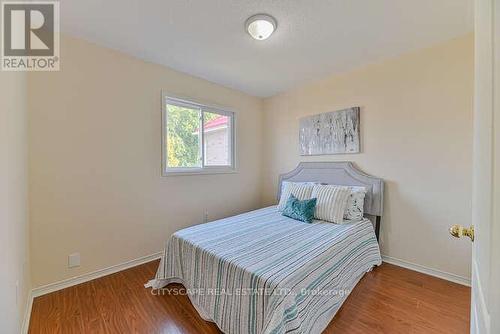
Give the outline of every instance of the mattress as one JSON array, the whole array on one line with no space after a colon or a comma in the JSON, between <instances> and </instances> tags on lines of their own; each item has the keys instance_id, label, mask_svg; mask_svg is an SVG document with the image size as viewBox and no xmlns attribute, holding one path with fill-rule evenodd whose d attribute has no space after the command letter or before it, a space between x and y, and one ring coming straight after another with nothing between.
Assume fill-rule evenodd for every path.
<instances>
[{"instance_id":1,"label":"mattress","mask_svg":"<svg viewBox=\"0 0 500 334\"><path fill-rule=\"evenodd\" d=\"M381 256L372 223L368 220L346 224L335 224L319 221L309 224L282 216L276 207L272 206L204 224L194 226L178 231L167 240L161 261L155 278L145 285L159 290L171 283L182 283L185 287L191 302L203 319L214 322L225 333L320 333L325 329L353 288L365 273L381 263Z\"/></svg>"}]
</instances>

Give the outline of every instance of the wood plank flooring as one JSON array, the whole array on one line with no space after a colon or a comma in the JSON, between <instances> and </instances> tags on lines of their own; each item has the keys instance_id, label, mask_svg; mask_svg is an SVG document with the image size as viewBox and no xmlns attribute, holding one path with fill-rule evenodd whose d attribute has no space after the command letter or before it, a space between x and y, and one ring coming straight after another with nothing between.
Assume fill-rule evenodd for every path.
<instances>
[{"instance_id":1,"label":"wood plank flooring","mask_svg":"<svg viewBox=\"0 0 500 334\"><path fill-rule=\"evenodd\" d=\"M221 333L215 325L201 319L186 296L176 295L154 296L142 285L154 276L158 262L154 261L131 269L36 298L33 304L29 334L45 333L49 334L62 333L163 333L167 334L194 333ZM388 264L384 264L365 276L356 287L324 333L346 334L379 333L447 333L469 333L470 288Z\"/></svg>"}]
</instances>

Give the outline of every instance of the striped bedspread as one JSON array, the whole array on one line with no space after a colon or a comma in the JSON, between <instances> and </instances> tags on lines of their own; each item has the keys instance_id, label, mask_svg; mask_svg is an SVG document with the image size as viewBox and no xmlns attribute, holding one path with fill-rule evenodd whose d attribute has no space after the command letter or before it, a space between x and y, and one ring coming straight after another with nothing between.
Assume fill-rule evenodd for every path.
<instances>
[{"instance_id":1,"label":"striped bedspread","mask_svg":"<svg viewBox=\"0 0 500 334\"><path fill-rule=\"evenodd\" d=\"M357 223L340 225L317 221L309 224L282 216L274 206L204 224L198 225L178 231L168 240L155 278L145 286L159 289L171 283L181 283L185 286L191 301L204 320L214 321L224 333L319 333L323 331L361 277L374 266L382 262L372 224L367 220Z\"/></svg>"}]
</instances>

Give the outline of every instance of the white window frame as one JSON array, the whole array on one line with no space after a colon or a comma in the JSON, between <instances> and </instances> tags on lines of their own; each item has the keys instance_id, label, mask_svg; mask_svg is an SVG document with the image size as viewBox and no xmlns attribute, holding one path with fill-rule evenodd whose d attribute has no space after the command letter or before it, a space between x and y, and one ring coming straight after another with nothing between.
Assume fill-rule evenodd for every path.
<instances>
[{"instance_id":1,"label":"white window frame","mask_svg":"<svg viewBox=\"0 0 500 334\"><path fill-rule=\"evenodd\" d=\"M162 176L188 175L236 173L236 161L235 157L236 145L235 141L236 115L233 111L220 107L198 102L191 99L179 98L162 91L162 146ZM200 146L202 167L168 167L168 160L167 130L168 118L167 107L168 101L176 105L184 105L188 107L201 109L201 119L200 123L201 135L201 141ZM230 121L229 127L230 133L229 143L230 147L228 151L229 154L230 166L205 166L204 147L204 120L203 113L204 111L218 114L228 116Z\"/></svg>"}]
</instances>

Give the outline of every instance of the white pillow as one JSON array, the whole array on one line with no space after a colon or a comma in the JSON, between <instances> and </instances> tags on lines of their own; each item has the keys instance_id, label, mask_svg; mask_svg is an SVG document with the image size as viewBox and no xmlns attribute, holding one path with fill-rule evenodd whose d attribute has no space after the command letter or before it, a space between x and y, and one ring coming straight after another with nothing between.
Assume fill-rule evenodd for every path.
<instances>
[{"instance_id":1,"label":"white pillow","mask_svg":"<svg viewBox=\"0 0 500 334\"><path fill-rule=\"evenodd\" d=\"M347 201L350 194L350 189L346 187L330 185L323 185L315 184L310 198L317 198L315 213L315 218L335 223L342 223L347 204Z\"/></svg>"},{"instance_id":2,"label":"white pillow","mask_svg":"<svg viewBox=\"0 0 500 334\"><path fill-rule=\"evenodd\" d=\"M294 195L298 200L303 200L310 199L313 188L316 183L308 182L292 182L284 181L282 184L281 194L278 206L278 210L282 212L286 204L287 200L289 199L290 195Z\"/></svg>"},{"instance_id":3,"label":"white pillow","mask_svg":"<svg viewBox=\"0 0 500 334\"><path fill-rule=\"evenodd\" d=\"M362 187L356 187L350 187L350 194L348 198L347 203L346 209L344 215L344 219L354 221L358 221L362 219L364 215L364 200L366 193L366 188Z\"/></svg>"}]
</instances>

